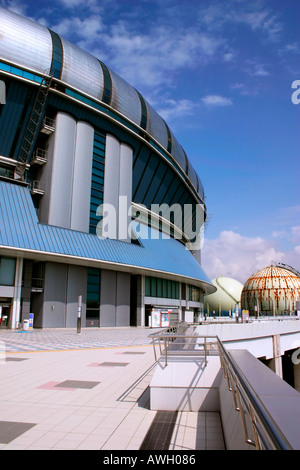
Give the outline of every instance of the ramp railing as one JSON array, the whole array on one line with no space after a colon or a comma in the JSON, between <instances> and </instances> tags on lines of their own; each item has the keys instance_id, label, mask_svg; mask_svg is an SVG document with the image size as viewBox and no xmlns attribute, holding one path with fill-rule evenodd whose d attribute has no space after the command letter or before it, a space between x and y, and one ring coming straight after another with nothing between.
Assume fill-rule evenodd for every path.
<instances>
[{"instance_id":1,"label":"ramp railing","mask_svg":"<svg viewBox=\"0 0 300 470\"><path fill-rule=\"evenodd\" d=\"M268 411L239 367L218 337L217 339L221 365L224 376L227 381L228 390L232 392L232 396L235 409L240 415L245 442L256 447L257 450L292 450L291 446Z\"/></svg>"},{"instance_id":2,"label":"ramp railing","mask_svg":"<svg viewBox=\"0 0 300 470\"><path fill-rule=\"evenodd\" d=\"M204 357L205 367L207 364L207 355L214 355L218 354L217 341L216 336L198 335L192 333L192 328L191 328L191 333L189 333L188 325L181 323L154 333L148 336L152 339L155 361L158 361L159 357L164 357L165 366L168 366L168 356L200 356Z\"/></svg>"}]
</instances>

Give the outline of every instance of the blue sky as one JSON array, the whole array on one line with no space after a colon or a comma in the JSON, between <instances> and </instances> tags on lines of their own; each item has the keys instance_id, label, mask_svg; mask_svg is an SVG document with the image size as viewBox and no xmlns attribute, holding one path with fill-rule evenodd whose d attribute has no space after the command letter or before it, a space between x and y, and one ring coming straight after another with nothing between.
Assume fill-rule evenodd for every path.
<instances>
[{"instance_id":1,"label":"blue sky","mask_svg":"<svg viewBox=\"0 0 300 470\"><path fill-rule=\"evenodd\" d=\"M243 282L255 271L275 262L289 264L300 271L300 180L299 145L300 106L292 103L292 83L300 78L300 0L150 0L84 0L21 1L15 0L0 0L1 5L42 23L97 57L139 90L165 119L190 158L204 185L208 215L202 259L203 267L211 278L221 275L231 276Z\"/></svg>"}]
</instances>

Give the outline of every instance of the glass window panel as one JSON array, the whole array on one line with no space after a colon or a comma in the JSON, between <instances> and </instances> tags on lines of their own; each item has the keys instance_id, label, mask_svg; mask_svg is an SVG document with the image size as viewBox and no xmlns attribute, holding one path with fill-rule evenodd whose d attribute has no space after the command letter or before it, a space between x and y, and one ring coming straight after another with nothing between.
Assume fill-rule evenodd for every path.
<instances>
[{"instance_id":1,"label":"glass window panel","mask_svg":"<svg viewBox=\"0 0 300 470\"><path fill-rule=\"evenodd\" d=\"M157 279L157 297L162 297L163 293L162 284L162 279Z\"/></svg>"},{"instance_id":2,"label":"glass window panel","mask_svg":"<svg viewBox=\"0 0 300 470\"><path fill-rule=\"evenodd\" d=\"M151 278L151 295L152 297L156 297L157 296L156 293L157 292L156 285L156 278Z\"/></svg>"},{"instance_id":3,"label":"glass window panel","mask_svg":"<svg viewBox=\"0 0 300 470\"><path fill-rule=\"evenodd\" d=\"M13 286L14 286L15 274L15 268L16 262L15 258L1 257L0 260L0 285Z\"/></svg>"},{"instance_id":4,"label":"glass window panel","mask_svg":"<svg viewBox=\"0 0 300 470\"><path fill-rule=\"evenodd\" d=\"M167 298L168 294L167 282L168 281L164 279L162 280L163 286L163 297L166 298Z\"/></svg>"},{"instance_id":5,"label":"glass window panel","mask_svg":"<svg viewBox=\"0 0 300 470\"><path fill-rule=\"evenodd\" d=\"M172 298L172 281L168 280L168 298Z\"/></svg>"},{"instance_id":6,"label":"glass window panel","mask_svg":"<svg viewBox=\"0 0 300 470\"><path fill-rule=\"evenodd\" d=\"M151 290L150 277L146 276L148 277L145 277L145 295L147 296L151 296Z\"/></svg>"}]
</instances>

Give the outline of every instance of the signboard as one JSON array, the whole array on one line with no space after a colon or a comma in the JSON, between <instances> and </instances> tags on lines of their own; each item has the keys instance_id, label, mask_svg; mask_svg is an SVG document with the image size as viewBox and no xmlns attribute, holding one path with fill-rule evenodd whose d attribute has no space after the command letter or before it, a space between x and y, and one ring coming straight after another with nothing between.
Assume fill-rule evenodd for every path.
<instances>
[{"instance_id":1,"label":"signboard","mask_svg":"<svg viewBox=\"0 0 300 470\"><path fill-rule=\"evenodd\" d=\"M194 322L194 311L186 310L185 313L185 322L191 324L195 323Z\"/></svg>"},{"instance_id":2,"label":"signboard","mask_svg":"<svg viewBox=\"0 0 300 470\"><path fill-rule=\"evenodd\" d=\"M249 311L247 310L242 310L242 322L246 322L249 321Z\"/></svg>"},{"instance_id":3,"label":"signboard","mask_svg":"<svg viewBox=\"0 0 300 470\"><path fill-rule=\"evenodd\" d=\"M33 313L29 313L29 329L33 329L33 325L34 315Z\"/></svg>"},{"instance_id":4,"label":"signboard","mask_svg":"<svg viewBox=\"0 0 300 470\"><path fill-rule=\"evenodd\" d=\"M159 310L152 310L151 317L151 326L154 327L160 327L161 325L160 326L161 319L161 315Z\"/></svg>"},{"instance_id":5,"label":"signboard","mask_svg":"<svg viewBox=\"0 0 300 470\"><path fill-rule=\"evenodd\" d=\"M169 311L167 312L161 312L161 327L169 327L170 325L170 313Z\"/></svg>"}]
</instances>

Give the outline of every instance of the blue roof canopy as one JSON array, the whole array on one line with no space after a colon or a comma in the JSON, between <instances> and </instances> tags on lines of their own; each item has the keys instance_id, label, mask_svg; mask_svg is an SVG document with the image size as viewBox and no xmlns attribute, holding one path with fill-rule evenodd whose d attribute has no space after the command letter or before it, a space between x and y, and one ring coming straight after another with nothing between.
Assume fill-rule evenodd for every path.
<instances>
[{"instance_id":1,"label":"blue roof canopy","mask_svg":"<svg viewBox=\"0 0 300 470\"><path fill-rule=\"evenodd\" d=\"M95 266L106 269L125 270L134 273L141 273L152 275L170 277L200 286L204 289L206 294L212 293L216 290L192 254L180 243L172 238L164 239L153 239L141 240L142 246L111 239L101 238L95 235L39 223L29 189L25 187L0 181L0 252L3 253L53 261L90 266Z\"/></svg>"}]
</instances>

